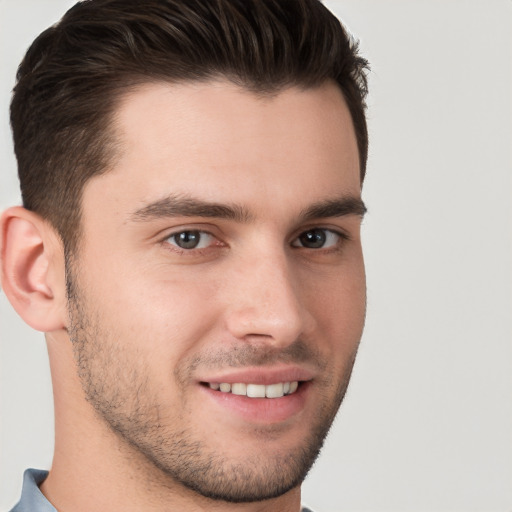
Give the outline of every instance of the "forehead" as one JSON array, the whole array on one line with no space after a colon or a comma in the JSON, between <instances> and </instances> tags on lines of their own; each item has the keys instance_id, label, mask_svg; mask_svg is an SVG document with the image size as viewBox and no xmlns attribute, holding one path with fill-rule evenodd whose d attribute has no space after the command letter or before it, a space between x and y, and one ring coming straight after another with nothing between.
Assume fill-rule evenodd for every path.
<instances>
[{"instance_id":1,"label":"forehead","mask_svg":"<svg viewBox=\"0 0 512 512\"><path fill-rule=\"evenodd\" d=\"M121 150L112 170L91 180L84 193L85 204L94 196L101 202L108 191L110 201L116 201L120 209L136 209L151 201L173 194L192 194L202 199L226 202L258 203L258 199L288 201L294 196L296 200L322 200L331 189L331 195L360 195L358 151L353 126L349 112L339 88L332 82L310 89L289 88L273 95L258 95L226 81L171 84L161 83L147 84L123 97L115 117L114 126Z\"/></svg>"}]
</instances>

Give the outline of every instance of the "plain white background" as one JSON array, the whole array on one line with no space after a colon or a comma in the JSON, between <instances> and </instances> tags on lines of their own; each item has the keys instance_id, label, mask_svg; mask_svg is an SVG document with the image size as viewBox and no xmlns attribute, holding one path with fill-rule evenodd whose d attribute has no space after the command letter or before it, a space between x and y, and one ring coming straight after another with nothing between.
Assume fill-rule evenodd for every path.
<instances>
[{"instance_id":1,"label":"plain white background","mask_svg":"<svg viewBox=\"0 0 512 512\"><path fill-rule=\"evenodd\" d=\"M371 151L364 197L370 210L364 226L368 284L368 314L366 330L349 392L322 455L304 485L304 501L319 512L352 511L512 511L512 341L511 252L512 34L512 2L508 0L332 0L325 2L360 40L363 53L372 63L369 115ZM51 462L53 429L50 377L43 335L26 328L0 293L1 376L0 510L8 510L20 496L22 470L27 467L49 468ZM74 3L70 0L0 0L0 208L19 203L15 163L8 124L8 102L17 66L30 42Z\"/></svg>"}]
</instances>

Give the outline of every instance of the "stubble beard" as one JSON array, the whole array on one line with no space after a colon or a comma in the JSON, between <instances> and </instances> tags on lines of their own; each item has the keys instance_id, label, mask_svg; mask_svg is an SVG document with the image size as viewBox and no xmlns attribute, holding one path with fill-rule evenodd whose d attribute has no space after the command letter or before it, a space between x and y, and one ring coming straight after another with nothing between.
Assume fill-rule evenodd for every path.
<instances>
[{"instance_id":1,"label":"stubble beard","mask_svg":"<svg viewBox=\"0 0 512 512\"><path fill-rule=\"evenodd\" d=\"M165 421L164 407L159 404L157 393L152 391L149 372L144 366L143 358L123 350L123 340L113 340L108 324L102 323L101 315L87 307L84 295L79 291L68 269L67 275L68 305L70 322L69 335L72 342L77 369L85 396L99 417L132 453L142 457L147 464L138 466L148 468L144 476L149 480L172 489L178 484L208 499L237 503L263 501L281 496L301 484L318 456L346 391L354 362L356 350L341 375L325 377L323 384L326 392L322 394L317 416L311 419L311 428L301 444L285 453L273 453L269 455L241 453L240 461L231 460L210 446L194 432L192 424L190 429L177 428ZM266 435L272 435L272 429L262 429L256 434L264 444Z\"/></svg>"}]
</instances>

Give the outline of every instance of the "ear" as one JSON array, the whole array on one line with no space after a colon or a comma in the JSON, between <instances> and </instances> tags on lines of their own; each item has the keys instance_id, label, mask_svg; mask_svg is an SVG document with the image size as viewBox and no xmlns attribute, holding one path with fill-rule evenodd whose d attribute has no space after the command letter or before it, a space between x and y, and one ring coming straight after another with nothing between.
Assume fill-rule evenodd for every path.
<instances>
[{"instance_id":1,"label":"ear","mask_svg":"<svg viewBox=\"0 0 512 512\"><path fill-rule=\"evenodd\" d=\"M21 207L13 207L5 211L0 218L0 246L1 282L3 290L16 311L28 325L41 332L49 332L64 328L66 320L66 301L64 253L60 238L52 227L38 215Z\"/></svg>"}]
</instances>

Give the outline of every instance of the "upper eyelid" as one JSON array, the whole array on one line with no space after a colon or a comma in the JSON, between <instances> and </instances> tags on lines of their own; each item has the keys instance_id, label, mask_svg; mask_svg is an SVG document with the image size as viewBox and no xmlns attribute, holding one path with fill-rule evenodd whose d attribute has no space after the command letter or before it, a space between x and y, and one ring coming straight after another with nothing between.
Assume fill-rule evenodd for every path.
<instances>
[{"instance_id":1,"label":"upper eyelid","mask_svg":"<svg viewBox=\"0 0 512 512\"><path fill-rule=\"evenodd\" d=\"M210 236L212 239L219 240L219 237L209 231L202 229L180 229L166 234L163 238L163 242L169 239L182 233L189 232L196 232L201 234Z\"/></svg>"},{"instance_id":2,"label":"upper eyelid","mask_svg":"<svg viewBox=\"0 0 512 512\"><path fill-rule=\"evenodd\" d=\"M167 231L166 236L166 237L170 237L181 233L188 232L195 232L207 234L214 236L211 232L205 229L197 228L182 228L178 229L175 229L171 231L163 230Z\"/></svg>"},{"instance_id":3,"label":"upper eyelid","mask_svg":"<svg viewBox=\"0 0 512 512\"><path fill-rule=\"evenodd\" d=\"M184 232L197 232L206 234L219 239L220 235L213 232L215 231L212 226L208 228L203 225L201 226L182 226L171 228L166 228L159 231L154 237L164 241L169 238Z\"/></svg>"}]
</instances>

